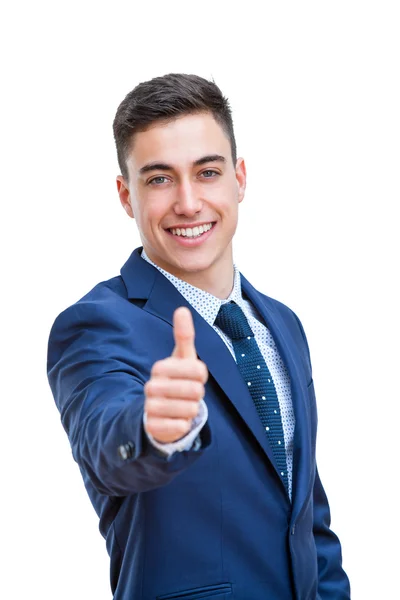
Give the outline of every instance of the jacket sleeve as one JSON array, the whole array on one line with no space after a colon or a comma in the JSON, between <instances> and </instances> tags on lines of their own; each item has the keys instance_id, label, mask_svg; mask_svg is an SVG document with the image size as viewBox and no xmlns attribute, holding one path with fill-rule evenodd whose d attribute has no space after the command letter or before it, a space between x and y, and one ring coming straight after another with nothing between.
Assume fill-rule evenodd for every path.
<instances>
[{"instance_id":1,"label":"jacket sleeve","mask_svg":"<svg viewBox=\"0 0 400 600\"><path fill-rule=\"evenodd\" d=\"M117 310L111 310L107 303L89 301L77 303L59 315L51 330L48 349L48 376L51 389L72 448L73 457L79 465L83 474L102 495L123 496L156 488L165 485L202 455L210 443L210 432L207 422L201 433L201 449L178 452L169 457L159 451L149 442L143 427L144 399L144 386L149 374L143 367L143 357L140 340L135 339L135 331L125 314L119 314Z\"/></svg>"},{"instance_id":2,"label":"jacket sleeve","mask_svg":"<svg viewBox=\"0 0 400 600\"><path fill-rule=\"evenodd\" d=\"M342 563L341 546L338 538L330 528L330 511L326 494L324 490L317 469L313 491L314 507L313 533L317 550L318 568L318 593L317 600L350 600L350 588L349 581L346 574L342 568Z\"/></svg>"}]
</instances>

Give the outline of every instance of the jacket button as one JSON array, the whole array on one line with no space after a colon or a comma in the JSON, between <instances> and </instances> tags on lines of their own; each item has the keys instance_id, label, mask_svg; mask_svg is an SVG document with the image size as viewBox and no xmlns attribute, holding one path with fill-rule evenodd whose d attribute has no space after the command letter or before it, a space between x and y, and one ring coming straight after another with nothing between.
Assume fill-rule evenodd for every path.
<instances>
[{"instance_id":1,"label":"jacket button","mask_svg":"<svg viewBox=\"0 0 400 600\"><path fill-rule=\"evenodd\" d=\"M134 445L131 441L121 445L118 448L118 453L121 459L123 460L127 460L127 459L132 457L133 455Z\"/></svg>"}]
</instances>

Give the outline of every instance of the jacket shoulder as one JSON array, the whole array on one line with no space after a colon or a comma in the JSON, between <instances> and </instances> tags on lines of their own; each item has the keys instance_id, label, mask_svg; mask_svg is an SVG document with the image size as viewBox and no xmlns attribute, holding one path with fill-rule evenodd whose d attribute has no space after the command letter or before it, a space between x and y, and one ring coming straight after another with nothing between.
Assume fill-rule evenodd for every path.
<instances>
[{"instance_id":1,"label":"jacket shoulder","mask_svg":"<svg viewBox=\"0 0 400 600\"><path fill-rule=\"evenodd\" d=\"M127 310L132 309L132 305L128 299L127 290L121 277L117 276L106 281L100 282L82 297L59 313L52 324L49 336L49 349L81 332L90 328L106 335L111 329L126 327L127 323L126 314Z\"/></svg>"},{"instance_id":2,"label":"jacket shoulder","mask_svg":"<svg viewBox=\"0 0 400 600\"><path fill-rule=\"evenodd\" d=\"M125 307L128 300L127 290L121 277L117 276L108 280L98 283L88 292L74 303L63 310L55 319L55 323L65 318L75 314L75 315L92 313L93 315L97 312L109 309L113 311L118 310L118 307Z\"/></svg>"},{"instance_id":3,"label":"jacket shoulder","mask_svg":"<svg viewBox=\"0 0 400 600\"><path fill-rule=\"evenodd\" d=\"M116 276L108 280L99 283L95 286L74 304L78 304L88 302L104 302L112 300L118 301L119 298L127 300L128 297L126 287L121 276Z\"/></svg>"},{"instance_id":4,"label":"jacket shoulder","mask_svg":"<svg viewBox=\"0 0 400 600\"><path fill-rule=\"evenodd\" d=\"M106 281L100 282L81 298L61 312L54 320L49 333L47 353L47 368L49 372L66 351L83 346L101 347L110 349L117 339L133 339L133 331L138 328L138 336L140 332L138 327L140 323L136 317L142 311L129 301L126 288L121 277L117 276Z\"/></svg>"},{"instance_id":5,"label":"jacket shoulder","mask_svg":"<svg viewBox=\"0 0 400 600\"><path fill-rule=\"evenodd\" d=\"M311 375L312 369L310 351L306 335L302 324L296 313L289 307L285 304L260 292L259 293L265 305L271 310L279 314L279 315L291 332L293 338L296 342L302 356L304 362Z\"/></svg>"},{"instance_id":6,"label":"jacket shoulder","mask_svg":"<svg viewBox=\"0 0 400 600\"><path fill-rule=\"evenodd\" d=\"M301 323L296 313L288 306L282 302L276 299L259 292L260 295L264 303L268 308L272 309L276 312L283 318L287 321L293 323L297 327L301 327Z\"/></svg>"}]
</instances>

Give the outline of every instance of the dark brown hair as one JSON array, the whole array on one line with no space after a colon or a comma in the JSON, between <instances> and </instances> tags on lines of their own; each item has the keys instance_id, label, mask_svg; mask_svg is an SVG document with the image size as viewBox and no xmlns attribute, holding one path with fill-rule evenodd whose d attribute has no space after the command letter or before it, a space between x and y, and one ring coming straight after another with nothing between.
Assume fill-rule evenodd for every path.
<instances>
[{"instance_id":1,"label":"dark brown hair","mask_svg":"<svg viewBox=\"0 0 400 600\"><path fill-rule=\"evenodd\" d=\"M236 164L236 145L231 110L228 99L224 97L218 86L213 82L196 75L188 74L168 74L139 84L126 96L117 109L113 124L113 128L118 160L122 176L128 181L128 175L126 160L130 150L134 134L145 129L157 120L170 120L188 114L203 112L210 112L220 125L230 141L232 158L234 165Z\"/></svg>"}]
</instances>

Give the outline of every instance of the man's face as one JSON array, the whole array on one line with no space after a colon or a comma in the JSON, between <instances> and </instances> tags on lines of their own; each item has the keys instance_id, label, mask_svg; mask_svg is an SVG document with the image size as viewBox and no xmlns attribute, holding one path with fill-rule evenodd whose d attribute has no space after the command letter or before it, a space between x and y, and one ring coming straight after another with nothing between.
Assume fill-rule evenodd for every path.
<instances>
[{"instance_id":1,"label":"man's face","mask_svg":"<svg viewBox=\"0 0 400 600\"><path fill-rule=\"evenodd\" d=\"M145 131L135 134L133 146L127 160L129 183L120 176L116 179L121 202L128 214L136 219L143 246L150 259L162 268L183 279L189 279L204 275L205 282L212 272L214 277L232 265L232 238L237 227L238 207L244 196L246 177L244 161L240 159L233 165L229 139L209 112L183 116L168 122L157 122Z\"/></svg>"}]
</instances>

